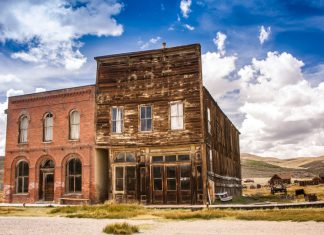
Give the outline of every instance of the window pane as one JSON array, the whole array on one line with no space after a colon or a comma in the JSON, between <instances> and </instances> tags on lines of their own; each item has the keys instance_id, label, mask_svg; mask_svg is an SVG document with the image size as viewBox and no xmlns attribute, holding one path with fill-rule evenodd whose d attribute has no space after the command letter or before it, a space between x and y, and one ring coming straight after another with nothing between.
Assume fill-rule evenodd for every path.
<instances>
[{"instance_id":1,"label":"window pane","mask_svg":"<svg viewBox=\"0 0 324 235\"><path fill-rule=\"evenodd\" d=\"M185 166L180 166L181 173L181 177L191 177L191 166L189 165L183 165Z\"/></svg>"},{"instance_id":2,"label":"window pane","mask_svg":"<svg viewBox=\"0 0 324 235\"><path fill-rule=\"evenodd\" d=\"M141 119L141 131L147 131L146 122L146 120L145 119Z\"/></svg>"},{"instance_id":3,"label":"window pane","mask_svg":"<svg viewBox=\"0 0 324 235\"><path fill-rule=\"evenodd\" d=\"M69 180L69 184L68 191L70 192L74 192L74 177L73 176L69 176L68 178Z\"/></svg>"},{"instance_id":4,"label":"window pane","mask_svg":"<svg viewBox=\"0 0 324 235\"><path fill-rule=\"evenodd\" d=\"M163 162L163 156L153 156L152 158L152 162Z\"/></svg>"},{"instance_id":5,"label":"window pane","mask_svg":"<svg viewBox=\"0 0 324 235\"><path fill-rule=\"evenodd\" d=\"M184 178L186 179L181 179L181 190L190 190L190 179Z\"/></svg>"},{"instance_id":6,"label":"window pane","mask_svg":"<svg viewBox=\"0 0 324 235\"><path fill-rule=\"evenodd\" d=\"M133 153L126 153L126 161L129 162L136 162L135 154Z\"/></svg>"},{"instance_id":7,"label":"window pane","mask_svg":"<svg viewBox=\"0 0 324 235\"><path fill-rule=\"evenodd\" d=\"M75 174L81 174L82 172L82 165L80 160L79 159L75 159Z\"/></svg>"},{"instance_id":8,"label":"window pane","mask_svg":"<svg viewBox=\"0 0 324 235\"><path fill-rule=\"evenodd\" d=\"M124 162L125 160L125 153L123 152L119 153L118 153L115 159L115 162Z\"/></svg>"},{"instance_id":9,"label":"window pane","mask_svg":"<svg viewBox=\"0 0 324 235\"><path fill-rule=\"evenodd\" d=\"M136 179L132 178L127 178L127 181L126 186L127 184L126 188L127 186L127 191L135 191L136 185Z\"/></svg>"},{"instance_id":10,"label":"window pane","mask_svg":"<svg viewBox=\"0 0 324 235\"><path fill-rule=\"evenodd\" d=\"M124 190L123 187L123 179L117 179L116 177L116 191L123 191Z\"/></svg>"},{"instance_id":11,"label":"window pane","mask_svg":"<svg viewBox=\"0 0 324 235\"><path fill-rule=\"evenodd\" d=\"M176 190L176 180L174 179L167 179L167 190Z\"/></svg>"},{"instance_id":12,"label":"window pane","mask_svg":"<svg viewBox=\"0 0 324 235\"><path fill-rule=\"evenodd\" d=\"M112 132L115 133L117 132L117 122L116 121L112 121Z\"/></svg>"},{"instance_id":13,"label":"window pane","mask_svg":"<svg viewBox=\"0 0 324 235\"><path fill-rule=\"evenodd\" d=\"M154 190L157 191L162 190L162 179L154 179Z\"/></svg>"},{"instance_id":14,"label":"window pane","mask_svg":"<svg viewBox=\"0 0 324 235\"><path fill-rule=\"evenodd\" d=\"M28 191L28 183L29 185L28 177L24 177L24 193L27 193Z\"/></svg>"},{"instance_id":15,"label":"window pane","mask_svg":"<svg viewBox=\"0 0 324 235\"><path fill-rule=\"evenodd\" d=\"M18 178L17 193L22 193L23 182L21 177Z\"/></svg>"},{"instance_id":16,"label":"window pane","mask_svg":"<svg viewBox=\"0 0 324 235\"><path fill-rule=\"evenodd\" d=\"M122 167L116 167L116 178L124 178L124 170L123 172L124 168Z\"/></svg>"},{"instance_id":17,"label":"window pane","mask_svg":"<svg viewBox=\"0 0 324 235\"><path fill-rule=\"evenodd\" d=\"M186 161L190 160L190 159L189 155L179 155L178 158L179 161Z\"/></svg>"},{"instance_id":18,"label":"window pane","mask_svg":"<svg viewBox=\"0 0 324 235\"><path fill-rule=\"evenodd\" d=\"M162 174L161 169L162 171L161 167L153 167L153 177L156 178L162 178Z\"/></svg>"},{"instance_id":19,"label":"window pane","mask_svg":"<svg viewBox=\"0 0 324 235\"><path fill-rule=\"evenodd\" d=\"M112 108L112 120L114 120L115 122L117 115L117 108Z\"/></svg>"},{"instance_id":20,"label":"window pane","mask_svg":"<svg viewBox=\"0 0 324 235\"><path fill-rule=\"evenodd\" d=\"M167 178L175 178L176 176L176 167L167 167Z\"/></svg>"},{"instance_id":21,"label":"window pane","mask_svg":"<svg viewBox=\"0 0 324 235\"><path fill-rule=\"evenodd\" d=\"M126 167L126 172L127 178L136 178L136 168L134 167Z\"/></svg>"},{"instance_id":22,"label":"window pane","mask_svg":"<svg viewBox=\"0 0 324 235\"><path fill-rule=\"evenodd\" d=\"M146 118L146 114L145 109L147 107L142 106L141 109L141 119L145 119Z\"/></svg>"},{"instance_id":23,"label":"window pane","mask_svg":"<svg viewBox=\"0 0 324 235\"><path fill-rule=\"evenodd\" d=\"M176 156L174 155L170 155L172 156L165 156L165 161L168 162L175 162L176 160Z\"/></svg>"},{"instance_id":24,"label":"window pane","mask_svg":"<svg viewBox=\"0 0 324 235\"><path fill-rule=\"evenodd\" d=\"M152 116L152 107L150 106L146 106L146 118L149 118L149 120Z\"/></svg>"},{"instance_id":25,"label":"window pane","mask_svg":"<svg viewBox=\"0 0 324 235\"><path fill-rule=\"evenodd\" d=\"M80 176L76 176L75 179L75 191L77 192L81 192L82 190L82 177Z\"/></svg>"},{"instance_id":26,"label":"window pane","mask_svg":"<svg viewBox=\"0 0 324 235\"><path fill-rule=\"evenodd\" d=\"M152 119L147 119L146 122L146 131L151 131L152 129Z\"/></svg>"},{"instance_id":27,"label":"window pane","mask_svg":"<svg viewBox=\"0 0 324 235\"><path fill-rule=\"evenodd\" d=\"M182 103L177 103L178 105L178 112L179 116L183 116L183 103L181 102Z\"/></svg>"},{"instance_id":28,"label":"window pane","mask_svg":"<svg viewBox=\"0 0 324 235\"><path fill-rule=\"evenodd\" d=\"M178 112L177 105L176 103L172 104L171 105L171 117L173 117L178 116Z\"/></svg>"},{"instance_id":29,"label":"window pane","mask_svg":"<svg viewBox=\"0 0 324 235\"><path fill-rule=\"evenodd\" d=\"M68 164L68 174L70 175L74 175L75 173L74 163L74 159L73 159L69 161Z\"/></svg>"}]
</instances>

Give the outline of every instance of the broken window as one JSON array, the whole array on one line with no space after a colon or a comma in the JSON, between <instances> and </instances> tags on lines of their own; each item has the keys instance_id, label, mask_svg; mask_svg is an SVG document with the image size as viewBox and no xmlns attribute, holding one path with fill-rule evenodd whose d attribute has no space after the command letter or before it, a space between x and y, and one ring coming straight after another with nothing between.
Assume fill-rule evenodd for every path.
<instances>
[{"instance_id":1,"label":"broken window","mask_svg":"<svg viewBox=\"0 0 324 235\"><path fill-rule=\"evenodd\" d=\"M20 118L19 129L19 143L27 143L28 126L28 117L25 115L24 115Z\"/></svg>"},{"instance_id":2,"label":"broken window","mask_svg":"<svg viewBox=\"0 0 324 235\"><path fill-rule=\"evenodd\" d=\"M28 193L29 174L29 166L27 162L25 161L21 161L17 164L16 169L16 193Z\"/></svg>"},{"instance_id":3,"label":"broken window","mask_svg":"<svg viewBox=\"0 0 324 235\"><path fill-rule=\"evenodd\" d=\"M48 142L53 140L53 115L51 113L47 113L46 115L45 113L44 120L44 132L43 130L44 135L43 138L44 142Z\"/></svg>"},{"instance_id":4,"label":"broken window","mask_svg":"<svg viewBox=\"0 0 324 235\"><path fill-rule=\"evenodd\" d=\"M123 125L123 109L120 107L113 107L112 110L112 133L122 133Z\"/></svg>"},{"instance_id":5,"label":"broken window","mask_svg":"<svg viewBox=\"0 0 324 235\"><path fill-rule=\"evenodd\" d=\"M170 104L171 108L170 106L171 114L170 112L171 124L171 130L176 130L183 129L183 103L181 102L175 102Z\"/></svg>"},{"instance_id":6,"label":"broken window","mask_svg":"<svg viewBox=\"0 0 324 235\"><path fill-rule=\"evenodd\" d=\"M144 105L146 106L141 106L140 111L140 130L143 131L152 131L152 106L150 105Z\"/></svg>"},{"instance_id":7,"label":"broken window","mask_svg":"<svg viewBox=\"0 0 324 235\"><path fill-rule=\"evenodd\" d=\"M71 112L70 115L69 122L70 120L70 139L73 140L78 140L80 137L80 115L78 111L75 110Z\"/></svg>"},{"instance_id":8,"label":"broken window","mask_svg":"<svg viewBox=\"0 0 324 235\"><path fill-rule=\"evenodd\" d=\"M82 191L82 165L81 161L77 158L72 158L72 159L68 161L66 169L66 188L68 193L77 193Z\"/></svg>"}]
</instances>

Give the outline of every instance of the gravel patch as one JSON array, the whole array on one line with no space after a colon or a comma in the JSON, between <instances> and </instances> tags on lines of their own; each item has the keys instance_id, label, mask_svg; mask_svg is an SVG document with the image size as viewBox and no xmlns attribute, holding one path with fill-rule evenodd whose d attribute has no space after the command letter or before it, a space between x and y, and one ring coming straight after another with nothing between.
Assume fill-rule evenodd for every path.
<instances>
[{"instance_id":1,"label":"gravel patch","mask_svg":"<svg viewBox=\"0 0 324 235\"><path fill-rule=\"evenodd\" d=\"M274 235L283 234L287 235L298 234L316 235L323 234L324 230L324 223L312 222L304 222L300 223L292 222L247 221L233 220L218 220L172 221L137 220L120 220L104 219L100 220L94 219L75 219L59 217L0 217L0 235L54 235L58 234L63 235L92 235L103 234L102 229L108 224L118 222L127 222L134 225L144 225L145 228L141 230L140 234L161 235L161 234L174 235L194 235L201 234L205 235L218 234L234 235L267 234Z\"/></svg>"}]
</instances>

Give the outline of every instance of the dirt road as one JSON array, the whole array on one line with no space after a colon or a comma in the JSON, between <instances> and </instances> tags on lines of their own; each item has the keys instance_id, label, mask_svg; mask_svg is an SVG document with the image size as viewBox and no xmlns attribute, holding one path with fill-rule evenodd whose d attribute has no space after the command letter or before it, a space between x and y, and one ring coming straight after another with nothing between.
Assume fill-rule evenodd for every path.
<instances>
[{"instance_id":1,"label":"dirt road","mask_svg":"<svg viewBox=\"0 0 324 235\"><path fill-rule=\"evenodd\" d=\"M277 222L255 221L223 220L218 220L172 221L136 220L115 220L77 219L73 219L58 217L0 217L0 235L36 235L41 234L52 235L56 234L65 235L92 235L103 234L102 230L104 226L110 223L126 221L132 224L141 225L141 234L145 234L158 235L165 234L169 235L173 234L178 235L194 235L201 234L205 235L214 234L246 235L257 234L275 234L273 235L283 234L287 235L294 234L298 234L317 235L324 234L324 223L310 222L297 223L293 222Z\"/></svg>"}]
</instances>

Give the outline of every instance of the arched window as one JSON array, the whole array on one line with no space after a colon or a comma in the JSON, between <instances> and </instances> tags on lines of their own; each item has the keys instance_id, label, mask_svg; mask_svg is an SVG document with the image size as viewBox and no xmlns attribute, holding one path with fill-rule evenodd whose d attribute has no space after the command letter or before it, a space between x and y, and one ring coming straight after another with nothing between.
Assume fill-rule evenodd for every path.
<instances>
[{"instance_id":1,"label":"arched window","mask_svg":"<svg viewBox=\"0 0 324 235\"><path fill-rule=\"evenodd\" d=\"M53 115L51 113L47 113L46 115L45 113L44 120L44 134L43 138L44 142L48 142L53 140Z\"/></svg>"},{"instance_id":2,"label":"arched window","mask_svg":"<svg viewBox=\"0 0 324 235\"><path fill-rule=\"evenodd\" d=\"M28 129L28 117L25 115L24 115L20 118L19 127L19 143L27 143Z\"/></svg>"},{"instance_id":3,"label":"arched window","mask_svg":"<svg viewBox=\"0 0 324 235\"><path fill-rule=\"evenodd\" d=\"M66 191L69 193L77 193L82 191L82 165L81 161L77 158L73 158L67 162L66 171Z\"/></svg>"},{"instance_id":4,"label":"arched window","mask_svg":"<svg viewBox=\"0 0 324 235\"><path fill-rule=\"evenodd\" d=\"M27 193L28 191L29 173L29 166L27 162L25 161L21 161L17 164L16 169L16 193Z\"/></svg>"},{"instance_id":5,"label":"arched window","mask_svg":"<svg viewBox=\"0 0 324 235\"><path fill-rule=\"evenodd\" d=\"M74 110L70 113L70 117L69 121L70 125L70 134L69 138L72 140L78 140L80 137L80 116L79 112Z\"/></svg>"}]
</instances>

